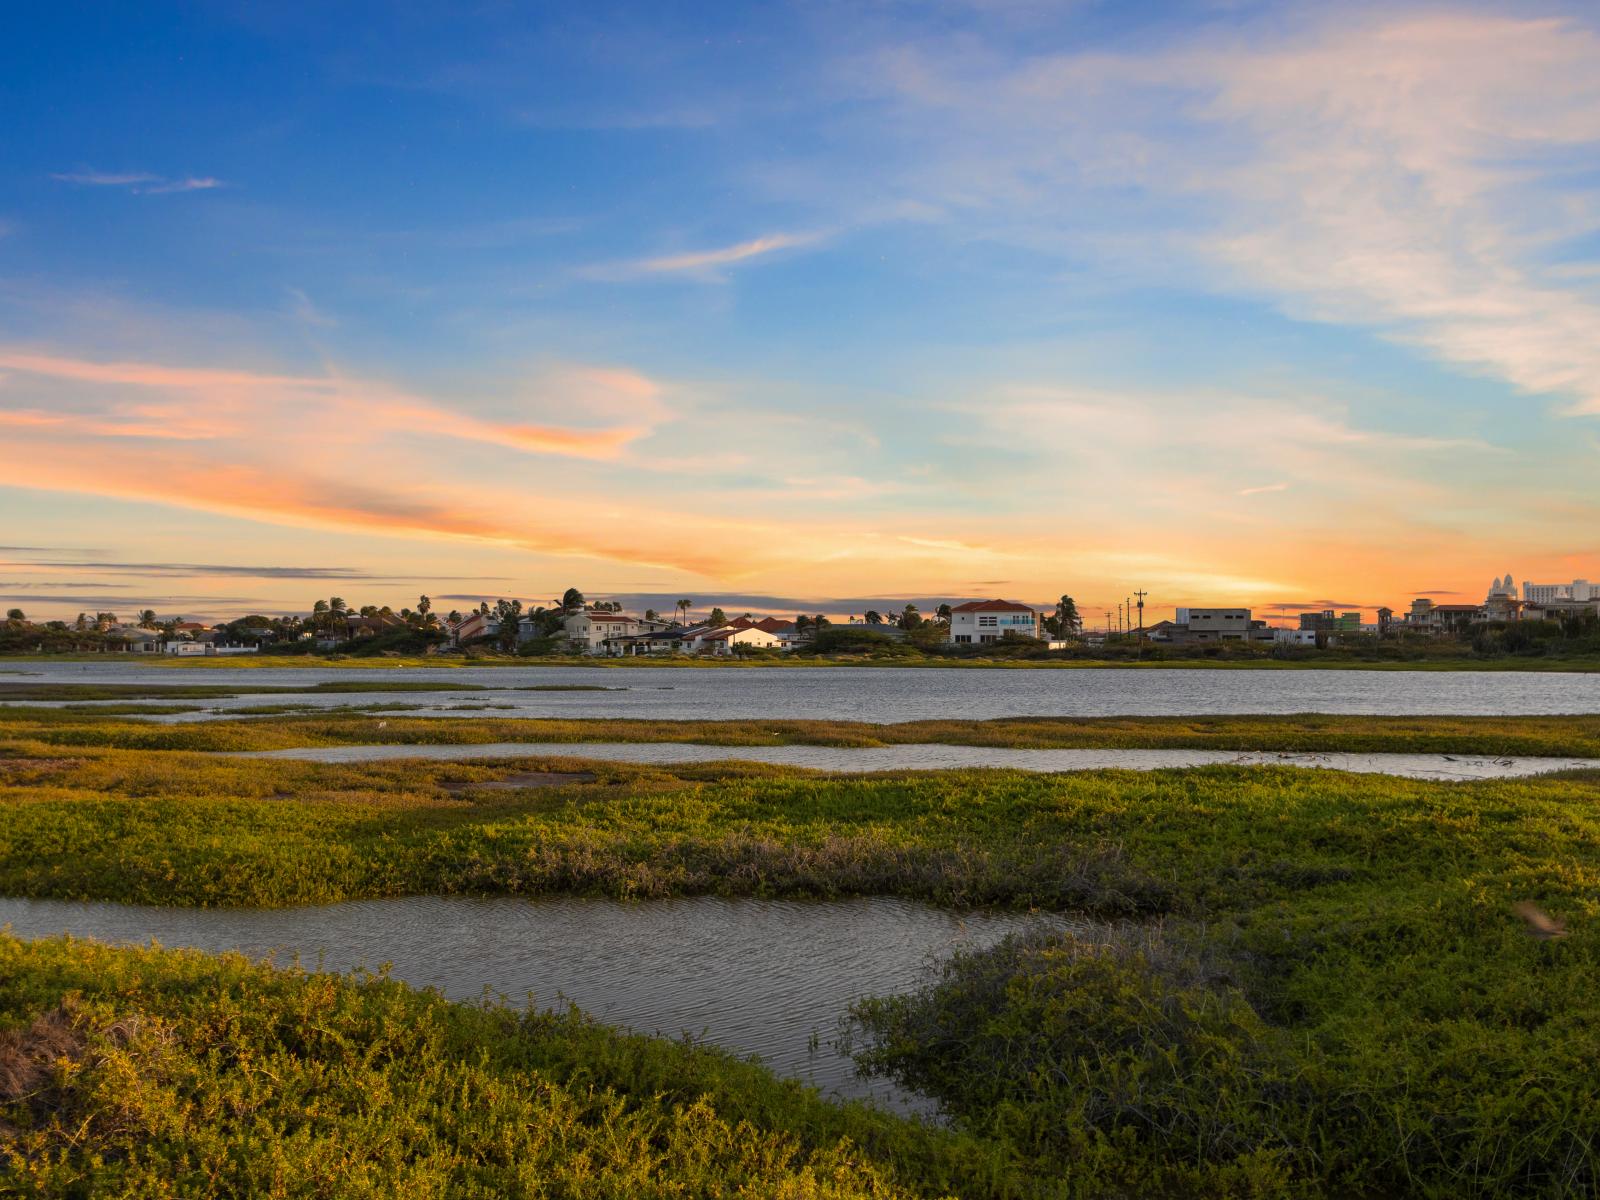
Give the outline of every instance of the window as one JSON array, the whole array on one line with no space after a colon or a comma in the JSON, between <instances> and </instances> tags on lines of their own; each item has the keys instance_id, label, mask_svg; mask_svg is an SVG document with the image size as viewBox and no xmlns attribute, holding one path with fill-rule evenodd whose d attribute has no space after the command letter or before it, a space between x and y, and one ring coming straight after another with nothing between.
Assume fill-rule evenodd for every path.
<instances>
[{"instance_id":1,"label":"window","mask_svg":"<svg viewBox=\"0 0 1600 1200\"><path fill-rule=\"evenodd\" d=\"M997 617L993 615L980 615L978 619L978 624L980 627L991 628L997 626Z\"/></svg>"}]
</instances>

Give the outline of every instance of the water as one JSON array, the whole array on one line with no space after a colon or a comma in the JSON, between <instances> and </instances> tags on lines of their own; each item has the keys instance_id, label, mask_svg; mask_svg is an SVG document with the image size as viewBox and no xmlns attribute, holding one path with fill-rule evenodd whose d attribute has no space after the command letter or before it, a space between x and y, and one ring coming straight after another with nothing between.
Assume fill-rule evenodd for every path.
<instances>
[{"instance_id":1,"label":"water","mask_svg":"<svg viewBox=\"0 0 1600 1200\"><path fill-rule=\"evenodd\" d=\"M304 686L333 680L468 682L498 688L562 685L601 685L621 691L583 692L382 693L258 696L183 701L206 711L158 719L210 719L253 707L291 703L323 708L385 704L423 705L422 715L705 720L744 719L826 719L895 722L923 719L977 720L1016 716L1133 716L1313 713L1377 715L1540 715L1600 713L1600 673L1208 669L758 668L746 669L541 667L360 669L320 668L172 668L115 659L104 663L29 661L19 681ZM456 706L481 704L507 706L464 711Z\"/></svg>"},{"instance_id":2,"label":"water","mask_svg":"<svg viewBox=\"0 0 1600 1200\"><path fill-rule=\"evenodd\" d=\"M473 745L357 745L248 752L245 756L339 763L402 759L459 760L554 757L651 764L670 764L745 761L845 772L998 768L1035 772L1059 772L1101 769L1152 770L1214 765L1295 766L1438 780L1516 778L1562 770L1600 768L1600 760L1576 758L1453 756L1436 754L1247 752L1195 749L1019 749L939 744L912 744L859 748L800 745L764 746L724 746L689 743L493 743Z\"/></svg>"},{"instance_id":3,"label":"water","mask_svg":"<svg viewBox=\"0 0 1600 1200\"><path fill-rule=\"evenodd\" d=\"M1068 919L1040 914L954 913L890 898L808 902L698 898L637 902L566 898L550 899L415 897L283 910L158 908L116 904L0 899L0 923L24 939L68 934L115 943L193 947L213 953L232 950L341 971L392 964L392 975L417 987L432 986L454 999L477 1000L488 990L513 1002L552 1007L569 1000L604 1022L674 1037L686 1032L738 1053L759 1055L774 1070L845 1098L870 1099L900 1111L931 1112L930 1103L881 1081L860 1080L834 1042L848 1005L865 996L903 992L921 983L931 962L958 949L989 946L1009 933L1040 927L1069 928Z\"/></svg>"}]
</instances>

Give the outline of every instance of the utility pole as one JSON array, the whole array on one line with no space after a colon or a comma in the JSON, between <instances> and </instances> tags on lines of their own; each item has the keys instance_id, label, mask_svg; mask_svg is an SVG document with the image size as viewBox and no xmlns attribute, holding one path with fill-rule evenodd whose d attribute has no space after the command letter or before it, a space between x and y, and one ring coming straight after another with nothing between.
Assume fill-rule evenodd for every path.
<instances>
[{"instance_id":1,"label":"utility pole","mask_svg":"<svg viewBox=\"0 0 1600 1200\"><path fill-rule=\"evenodd\" d=\"M1146 637L1143 616L1147 592L1141 589L1134 593L1137 598L1138 622L1136 627L1139 650L1139 657L1142 658L1142 648Z\"/></svg>"}]
</instances>

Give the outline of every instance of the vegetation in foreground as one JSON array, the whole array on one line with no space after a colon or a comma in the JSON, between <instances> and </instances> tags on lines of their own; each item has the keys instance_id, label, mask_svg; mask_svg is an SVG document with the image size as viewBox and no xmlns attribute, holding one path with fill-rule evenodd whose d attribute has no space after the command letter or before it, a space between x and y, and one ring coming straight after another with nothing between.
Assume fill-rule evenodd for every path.
<instances>
[{"instance_id":1,"label":"vegetation in foreground","mask_svg":"<svg viewBox=\"0 0 1600 1200\"><path fill-rule=\"evenodd\" d=\"M833 1153L816 1129L849 1135L863 1157L840 1194L955 1193L964 1196L1582 1196L1600 1189L1600 1000L1600 773L1449 785L1281 768L1040 776L994 771L841 778L749 766L656 769L545 759L475 764L410 762L338 766L49 744L12 735L0 773L0 894L195 904L291 904L422 892L791 895L889 894L949 903L1051 906L1106 918L1099 936L1018 943L955 961L922 992L861 1009L862 1062L941 1097L978 1166L956 1175L945 1152L894 1124L882 1139L787 1108L756 1129L795 1138L805 1153ZM467 1150L402 1104L395 1119L300 1084L405 1055L298 1016L267 1047L309 1039L287 1092L319 1105L309 1117L263 1126L294 1136L376 1140L384 1155L458 1153L493 1180L542 1119L489 1105ZM202 1040L191 1093L206 1121L159 1127L225 1149L233 1136L227 1098L277 1094L254 1070L288 1068L276 1051L234 1062ZM86 1171L97 1152L118 1171L167 1135L113 1114L113 1140L54 1145L61 1170ZM11 1025L26 1028L87 983L45 986L32 966L1 974ZM637 1190L731 1193L708 1150ZM485 1045L443 1058L427 1042L403 1077L437 1078L499 1051ZM654 1121L659 1075L605 1078ZM106 986L98 1031L139 1009ZM596 1143L572 1139L550 1164L600 1154ZM710 1110L727 1121L751 1111L732 1099ZM273 1013L230 984L226 1002ZM99 1109L63 1108L91 1132ZM667 1124L653 1126L651 1146L674 1146ZM510 1095L476 1082L461 1095ZM537 787L539 772L564 772L556 786ZM749 1190L778 1194L774 1175Z\"/></svg>"},{"instance_id":2,"label":"vegetation in foreground","mask_svg":"<svg viewBox=\"0 0 1600 1200\"><path fill-rule=\"evenodd\" d=\"M183 952L119 950L74 941L26 943L0 938L0 1193L27 1196L150 1196L529 1197L753 1196L810 1200L982 1194L992 1183L1022 1188L1017 1169L975 1140L862 1108L824 1103L814 1092L707 1047L616 1033L575 1014L521 1013L502 1007L452 1004L385 979L359 981Z\"/></svg>"},{"instance_id":3,"label":"vegetation in foreground","mask_svg":"<svg viewBox=\"0 0 1600 1200\"><path fill-rule=\"evenodd\" d=\"M496 743L675 742L731 746L814 745L856 747L937 743L1021 749L1077 748L1384 753L1600 758L1600 715L1545 717L1401 717L1306 714L1202 717L1017 717L981 721L929 720L892 723L822 720L741 720L537 719L487 716L466 720L404 717L388 705L311 711L270 717L265 706L249 718L173 724L118 720L118 716L175 710L137 706L58 708L0 705L0 739L31 740L57 746L234 752L351 745L463 745Z\"/></svg>"}]
</instances>

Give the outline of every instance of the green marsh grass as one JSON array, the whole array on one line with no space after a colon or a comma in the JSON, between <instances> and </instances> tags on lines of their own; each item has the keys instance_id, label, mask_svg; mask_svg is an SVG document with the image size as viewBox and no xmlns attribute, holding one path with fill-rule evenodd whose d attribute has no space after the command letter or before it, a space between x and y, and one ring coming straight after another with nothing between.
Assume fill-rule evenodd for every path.
<instances>
[{"instance_id":1,"label":"green marsh grass","mask_svg":"<svg viewBox=\"0 0 1600 1200\"><path fill-rule=\"evenodd\" d=\"M863 1156L845 1194L1070 1197L1592 1196L1600 1185L1600 772L1448 784L1283 767L1034 775L999 770L847 777L738 763L664 768L543 757L478 763L399 761L334 765L192 753L258 739L366 740L376 731L360 717L165 727L71 715L9 717L0 741L0 894L194 905L287 905L417 893L778 896L893 895L948 904L1062 908L1104 920L1102 936L1021 944L955 961L918 993L865 1005L857 1034L865 1065L939 1095L976 1164L966 1175L950 1165L953 1143L914 1140L897 1124L875 1141L820 1109L782 1109L743 1138L782 1136L819 1155L848 1135ZM1510 721L1222 718L1187 722L998 722L945 732L1035 745L1061 739L1277 739L1322 749L1342 736L1364 748L1593 754L1593 717ZM0 977L6 1021L24 1028L74 989L102 996L98 1030L136 1013L171 1014L83 981L136 970L74 949L48 951ZM927 727L747 723L698 735L926 741ZM678 1145L653 1096L664 1068L617 1068L603 1080L654 1122L653 1145ZM532 722L390 720L402 738L497 739ZM363 1133L423 1160L455 1136L409 1116ZM661 1170L687 1194L735 1194L706 1163L728 1171L720 1150ZM216 1074L190 1075L186 1100L208 1114L246 1081ZM145 1162L126 1140L52 1149L67 1172L103 1149L105 1162ZM481 787L531 771L587 772L588 781L522 790ZM616 738L615 723L536 723L576 740ZM441 1077L427 1042L396 1052L414 1077ZM497 1136L524 1153L523 1132L546 1120L517 1109ZM221 988L230 998L285 995L275 976ZM1542 937L1517 911L1529 902L1563 925L1561 937ZM344 1148L353 1118L336 1105L318 1128ZM183 970L234 980L246 967L185 958ZM344 1034L338 1063L362 1062L367 1042ZM553 1038L579 1064L593 1042ZM131 1140L170 1147L136 1121ZM296 1073L334 1052L319 1040ZM166 1181L191 1178L158 1156ZM752 1111L730 1098L718 1119ZM781 1195L774 1175L749 1190ZM499 1053L462 1035L473 1056Z\"/></svg>"},{"instance_id":2,"label":"green marsh grass","mask_svg":"<svg viewBox=\"0 0 1600 1200\"><path fill-rule=\"evenodd\" d=\"M355 980L178 951L113 949L81 941L23 943L0 935L0 1193L19 1196L174 1197L257 1196L420 1197L542 1197L741 1196L829 1200L1023 1193L1028 1184L1000 1147L867 1109L824 1102L812 1091L710 1047L621 1034L576 1014L524 1013L509 1007L453 1004L382 978Z\"/></svg>"},{"instance_id":3,"label":"green marsh grass","mask_svg":"<svg viewBox=\"0 0 1600 1200\"><path fill-rule=\"evenodd\" d=\"M483 744L499 742L564 743L587 741L687 742L735 747L798 744L855 747L935 743L1017 748L1209 749L1239 751L1406 753L1531 757L1600 757L1600 715L1529 717L1399 717L1296 714L1277 716L1043 718L1024 717L979 721L929 720L887 724L846 721L792 720L694 721L615 719L569 720L488 717L470 720L388 717L380 721L362 715L373 709L319 710L314 716L220 720L172 725L102 719L102 710L48 708L0 705L0 738L34 739L60 745L207 751L247 751L364 744ZM496 703L493 695L471 697L470 703Z\"/></svg>"}]
</instances>

